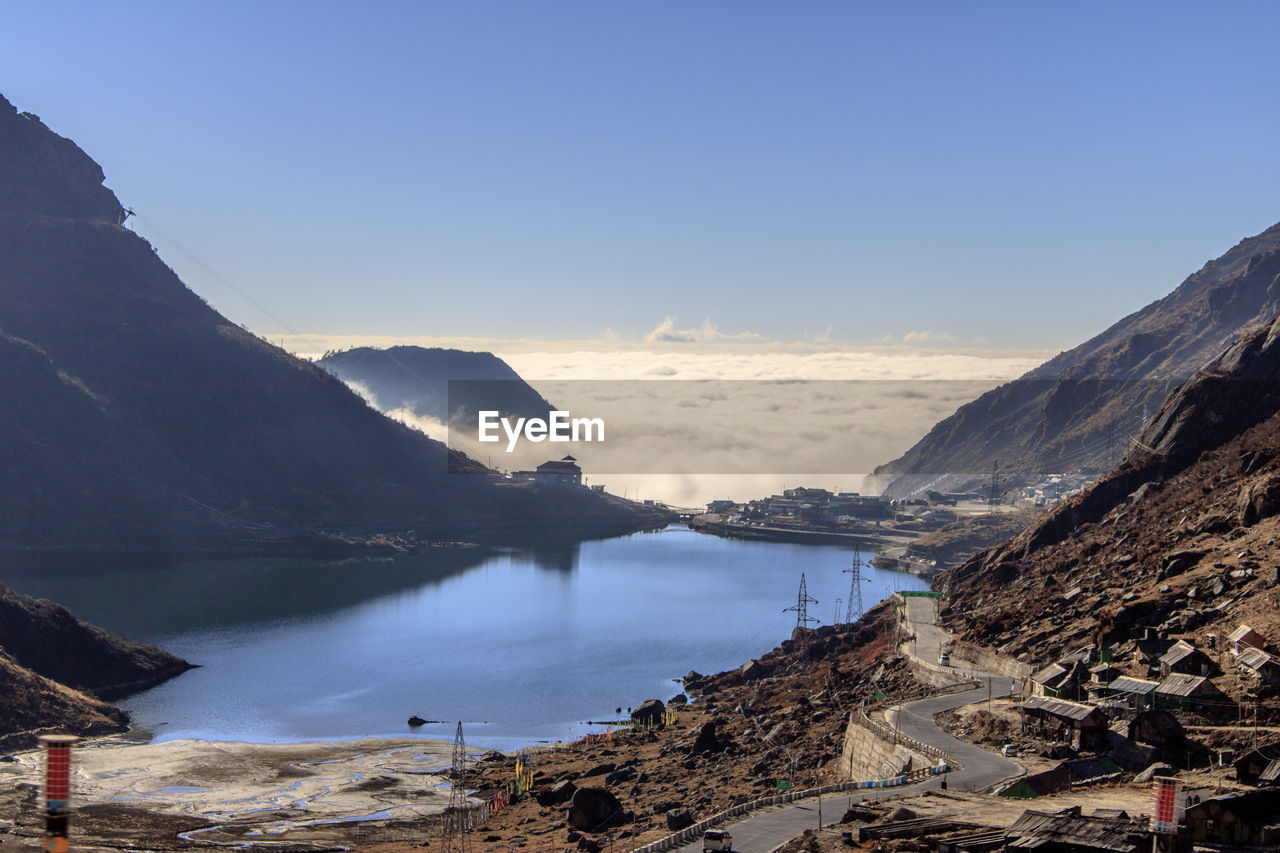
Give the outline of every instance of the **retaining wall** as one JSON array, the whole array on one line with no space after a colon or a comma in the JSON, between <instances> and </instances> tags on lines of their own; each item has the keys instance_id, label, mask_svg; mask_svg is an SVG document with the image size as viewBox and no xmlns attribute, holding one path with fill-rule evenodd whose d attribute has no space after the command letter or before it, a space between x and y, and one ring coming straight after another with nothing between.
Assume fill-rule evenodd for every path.
<instances>
[{"instance_id":1,"label":"retaining wall","mask_svg":"<svg viewBox=\"0 0 1280 853\"><path fill-rule=\"evenodd\" d=\"M1035 671L1034 667L1008 656L999 654L964 642L955 641L950 644L948 649L953 661L953 665L963 666L962 662L972 664L972 669L1012 678L1025 680Z\"/></svg>"}]
</instances>

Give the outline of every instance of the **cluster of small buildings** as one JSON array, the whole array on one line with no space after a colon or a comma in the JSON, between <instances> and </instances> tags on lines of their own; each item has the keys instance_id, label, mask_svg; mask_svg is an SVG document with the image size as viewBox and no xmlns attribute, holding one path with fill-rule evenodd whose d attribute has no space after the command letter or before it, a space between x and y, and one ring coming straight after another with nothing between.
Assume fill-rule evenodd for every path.
<instances>
[{"instance_id":1,"label":"cluster of small buildings","mask_svg":"<svg viewBox=\"0 0 1280 853\"><path fill-rule=\"evenodd\" d=\"M1240 708L1212 681L1223 669L1213 657L1186 640L1161 639L1150 634L1134 642L1126 668L1119 666L1111 651L1087 646L1035 672L1029 679L1026 699L1016 705L1022 734L1048 743L1060 743L1096 757L1065 761L1048 771L1023 777L1002 789L1002 796L1028 798L1066 790L1075 785L1115 776L1123 769L1140 770L1159 760L1187 755L1188 740L1176 713L1190 711L1212 719L1236 719ZM1247 682L1260 689L1280 683L1277 659L1264 648L1265 641L1256 631L1242 624L1228 639L1230 658ZM1280 785L1280 746L1280 742L1253 751L1235 762L1238 781L1261 786ZM1235 757L1225 750L1218 758L1228 762ZM1140 669L1145 678L1124 673Z\"/></svg>"},{"instance_id":2,"label":"cluster of small buildings","mask_svg":"<svg viewBox=\"0 0 1280 853\"><path fill-rule=\"evenodd\" d=\"M800 523L826 525L837 525L888 519L891 515L889 499L850 492L834 492L819 488L796 487L768 497L743 503L725 500L711 501L707 506L708 512L727 516L730 522Z\"/></svg>"},{"instance_id":3,"label":"cluster of small buildings","mask_svg":"<svg viewBox=\"0 0 1280 853\"><path fill-rule=\"evenodd\" d=\"M1050 506L1074 495L1093 483L1093 478L1080 474L1044 474L1033 482L1029 482L1021 486L1016 493L1017 497L1036 506Z\"/></svg>"},{"instance_id":4,"label":"cluster of small buildings","mask_svg":"<svg viewBox=\"0 0 1280 853\"><path fill-rule=\"evenodd\" d=\"M1235 705L1213 681L1224 673L1215 658L1187 640L1163 638L1150 633L1134 642L1129 667L1121 667L1114 659L1112 650L1085 647L1035 672L1030 678L1030 692L1035 696L1083 702L1113 712L1138 712L1160 708L1200 712L1210 717L1235 713ZM1240 625L1227 639L1230 653L1239 672L1257 688L1280 684L1280 658L1265 650L1265 640L1248 625ZM1125 674L1125 669L1142 671L1146 678Z\"/></svg>"},{"instance_id":5,"label":"cluster of small buildings","mask_svg":"<svg viewBox=\"0 0 1280 853\"><path fill-rule=\"evenodd\" d=\"M964 822L947 816L919 817L879 822L859 828L857 839L861 844L873 839L889 845L896 839L913 839L905 849L928 849L943 853L1119 853L1189 853L1201 849L1273 851L1280 848L1280 788L1213 796L1207 791L1182 793L1182 818L1175 831L1161 831L1156 841L1156 825L1147 815L1132 815L1120 808L1098 808L1086 815L1079 805L1055 811L1026 810L1004 829Z\"/></svg>"}]
</instances>

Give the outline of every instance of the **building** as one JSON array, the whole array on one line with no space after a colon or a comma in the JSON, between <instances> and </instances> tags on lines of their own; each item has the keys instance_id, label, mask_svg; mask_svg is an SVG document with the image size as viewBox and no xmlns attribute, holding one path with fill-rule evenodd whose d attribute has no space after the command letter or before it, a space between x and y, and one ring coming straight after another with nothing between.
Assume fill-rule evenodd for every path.
<instances>
[{"instance_id":1,"label":"building","mask_svg":"<svg viewBox=\"0 0 1280 853\"><path fill-rule=\"evenodd\" d=\"M1179 752L1186 748L1187 741L1184 727L1170 711L1161 709L1145 711L1137 714L1127 725L1127 736L1129 740L1165 751Z\"/></svg>"},{"instance_id":2,"label":"building","mask_svg":"<svg viewBox=\"0 0 1280 853\"><path fill-rule=\"evenodd\" d=\"M1072 700L1081 699L1085 692L1084 685L1088 682L1090 675L1085 661L1077 660L1063 660L1049 665L1031 676L1033 695Z\"/></svg>"},{"instance_id":3,"label":"building","mask_svg":"<svg viewBox=\"0 0 1280 853\"><path fill-rule=\"evenodd\" d=\"M1112 699L1124 702L1131 710L1140 711L1151 709L1155 706L1155 692L1159 682L1135 678L1127 676L1122 676L1112 681L1108 687Z\"/></svg>"},{"instance_id":4,"label":"building","mask_svg":"<svg viewBox=\"0 0 1280 853\"><path fill-rule=\"evenodd\" d=\"M513 479L543 484L562 485L582 485L582 470L577 464L575 457L568 455L559 460L554 460L542 463L534 471L517 471L512 474Z\"/></svg>"},{"instance_id":5,"label":"building","mask_svg":"<svg viewBox=\"0 0 1280 853\"><path fill-rule=\"evenodd\" d=\"M1211 844L1253 846L1259 849L1276 850L1280 845L1280 789L1262 789L1210 798L1187 809L1185 821L1189 836L1197 844Z\"/></svg>"},{"instance_id":6,"label":"building","mask_svg":"<svg viewBox=\"0 0 1280 853\"><path fill-rule=\"evenodd\" d=\"M1004 850L1009 851L1034 851L1038 853L1148 853L1151 849L1151 836L1146 823L1138 819L1131 818L1123 812L1108 812L1106 817L1097 813L1087 816L1080 814L1078 808L1056 813L1047 813L1028 810L1006 829Z\"/></svg>"},{"instance_id":7,"label":"building","mask_svg":"<svg viewBox=\"0 0 1280 853\"><path fill-rule=\"evenodd\" d=\"M1230 645L1230 650L1233 655L1239 655L1248 648L1261 649L1265 647L1265 639L1248 625L1241 624L1227 637Z\"/></svg>"},{"instance_id":8,"label":"building","mask_svg":"<svg viewBox=\"0 0 1280 853\"><path fill-rule=\"evenodd\" d=\"M1256 677L1264 684L1270 685L1280 683L1280 664L1275 657L1258 648L1244 648L1239 655L1238 662L1241 668L1247 674Z\"/></svg>"},{"instance_id":9,"label":"building","mask_svg":"<svg viewBox=\"0 0 1280 853\"><path fill-rule=\"evenodd\" d=\"M1242 783L1258 786L1278 784L1276 775L1280 775L1280 741L1276 741L1250 751L1234 762L1237 778Z\"/></svg>"},{"instance_id":10,"label":"building","mask_svg":"<svg viewBox=\"0 0 1280 853\"><path fill-rule=\"evenodd\" d=\"M1181 674L1201 676L1207 676L1213 673L1214 662L1204 653L1185 641L1179 640L1172 645L1159 659L1160 673L1163 678L1173 674Z\"/></svg>"},{"instance_id":11,"label":"building","mask_svg":"<svg viewBox=\"0 0 1280 853\"><path fill-rule=\"evenodd\" d=\"M1155 689L1156 707L1186 710L1195 710L1223 702L1225 698L1221 692L1207 677L1175 673L1162 680Z\"/></svg>"},{"instance_id":12,"label":"building","mask_svg":"<svg viewBox=\"0 0 1280 853\"><path fill-rule=\"evenodd\" d=\"M1106 713L1099 708L1050 697L1036 696L1017 706L1022 718L1022 731L1042 739L1068 742L1073 748L1086 750L1105 747L1109 721Z\"/></svg>"}]
</instances>

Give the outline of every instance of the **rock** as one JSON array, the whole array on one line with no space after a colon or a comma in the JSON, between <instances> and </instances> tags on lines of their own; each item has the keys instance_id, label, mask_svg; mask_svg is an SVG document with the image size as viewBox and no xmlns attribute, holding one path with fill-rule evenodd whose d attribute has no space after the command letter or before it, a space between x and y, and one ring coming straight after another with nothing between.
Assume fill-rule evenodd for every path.
<instances>
[{"instance_id":1,"label":"rock","mask_svg":"<svg viewBox=\"0 0 1280 853\"><path fill-rule=\"evenodd\" d=\"M674 832L681 830L691 825L695 822L692 814L688 808L682 807L666 811L666 823L669 831Z\"/></svg>"},{"instance_id":2,"label":"rock","mask_svg":"<svg viewBox=\"0 0 1280 853\"><path fill-rule=\"evenodd\" d=\"M601 848L600 843L594 840L583 837L577 841L577 848L584 853L599 853Z\"/></svg>"},{"instance_id":3,"label":"rock","mask_svg":"<svg viewBox=\"0 0 1280 853\"><path fill-rule=\"evenodd\" d=\"M622 807L618 798L604 788L585 787L575 790L568 807L566 819L571 826L587 832L599 832L622 814Z\"/></svg>"},{"instance_id":4,"label":"rock","mask_svg":"<svg viewBox=\"0 0 1280 853\"><path fill-rule=\"evenodd\" d=\"M841 819L840 823L850 823L856 821L867 823L871 823L878 819L879 815L877 810L865 806L855 805L848 808Z\"/></svg>"},{"instance_id":5,"label":"rock","mask_svg":"<svg viewBox=\"0 0 1280 853\"><path fill-rule=\"evenodd\" d=\"M550 788L538 791L535 798L539 805L546 807L555 806L569 801L577 790L576 786L570 779L562 779Z\"/></svg>"},{"instance_id":6,"label":"rock","mask_svg":"<svg viewBox=\"0 0 1280 853\"><path fill-rule=\"evenodd\" d=\"M658 814L665 813L682 806L679 801L663 801L653 805L653 813Z\"/></svg>"},{"instance_id":7,"label":"rock","mask_svg":"<svg viewBox=\"0 0 1280 853\"><path fill-rule=\"evenodd\" d=\"M645 701L631 713L630 718L633 722L641 724L661 724L665 710L665 705L661 700L651 699Z\"/></svg>"},{"instance_id":8,"label":"rock","mask_svg":"<svg viewBox=\"0 0 1280 853\"><path fill-rule=\"evenodd\" d=\"M738 671L744 681L752 681L761 679L769 675L770 671L769 667L758 660L753 659L742 665Z\"/></svg>"},{"instance_id":9,"label":"rock","mask_svg":"<svg viewBox=\"0 0 1280 853\"><path fill-rule=\"evenodd\" d=\"M1158 762L1149 766L1135 777L1134 782L1138 784L1150 783L1155 776L1169 776L1176 775L1177 770L1167 763Z\"/></svg>"},{"instance_id":10,"label":"rock","mask_svg":"<svg viewBox=\"0 0 1280 853\"><path fill-rule=\"evenodd\" d=\"M590 777L610 773L616 769L617 765L613 763L605 763L595 766L583 772L582 777Z\"/></svg>"},{"instance_id":11,"label":"rock","mask_svg":"<svg viewBox=\"0 0 1280 853\"><path fill-rule=\"evenodd\" d=\"M694 755L705 753L715 753L723 750L725 745L720 742L717 733L717 725L721 722L720 718L713 718L702 725L699 729L689 754Z\"/></svg>"},{"instance_id":12,"label":"rock","mask_svg":"<svg viewBox=\"0 0 1280 853\"><path fill-rule=\"evenodd\" d=\"M0 161L0 213L21 216L42 216L99 221L116 225L124 222L124 210L112 192L103 186L104 176L101 167L73 142L56 134L43 124L37 115L25 112L21 113L0 95L0 139L4 139L5 155Z\"/></svg>"},{"instance_id":13,"label":"rock","mask_svg":"<svg viewBox=\"0 0 1280 853\"><path fill-rule=\"evenodd\" d=\"M680 693L670 699L668 703L669 706L674 705L686 705L688 702L688 698L686 694Z\"/></svg>"},{"instance_id":14,"label":"rock","mask_svg":"<svg viewBox=\"0 0 1280 853\"><path fill-rule=\"evenodd\" d=\"M639 775L635 769L631 767L623 767L611 773L606 777L605 782L606 786L612 786L621 783L634 780Z\"/></svg>"}]
</instances>

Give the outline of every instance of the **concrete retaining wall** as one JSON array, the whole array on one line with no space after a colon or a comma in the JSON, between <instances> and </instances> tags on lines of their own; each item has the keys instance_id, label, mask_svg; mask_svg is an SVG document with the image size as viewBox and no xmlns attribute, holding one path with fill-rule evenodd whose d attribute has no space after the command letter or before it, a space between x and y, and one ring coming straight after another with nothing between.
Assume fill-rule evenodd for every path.
<instances>
[{"instance_id":1,"label":"concrete retaining wall","mask_svg":"<svg viewBox=\"0 0 1280 853\"><path fill-rule=\"evenodd\" d=\"M1032 665L1020 662L1011 657L997 654L988 650L963 642L956 641L951 643L948 648L953 666L972 669L1018 679L1026 679L1036 670Z\"/></svg>"},{"instance_id":2,"label":"concrete retaining wall","mask_svg":"<svg viewBox=\"0 0 1280 853\"><path fill-rule=\"evenodd\" d=\"M901 742L895 743L891 732L872 723L859 712L855 712L851 717L844 736L840 761L840 778L848 780L854 780L891 777L930 766L937 762L909 748L907 744Z\"/></svg>"}]
</instances>

